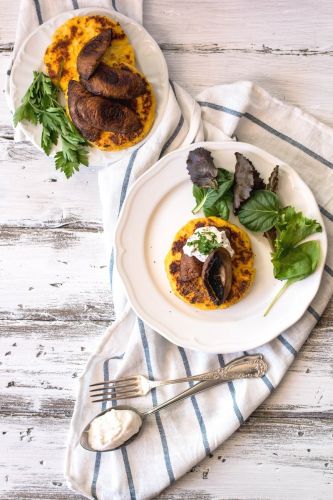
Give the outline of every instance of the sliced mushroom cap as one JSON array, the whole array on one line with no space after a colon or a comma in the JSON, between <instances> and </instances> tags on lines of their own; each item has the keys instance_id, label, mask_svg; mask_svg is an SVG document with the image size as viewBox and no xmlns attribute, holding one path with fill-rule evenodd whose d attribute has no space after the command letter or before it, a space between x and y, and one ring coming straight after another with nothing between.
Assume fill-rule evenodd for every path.
<instances>
[{"instance_id":1,"label":"sliced mushroom cap","mask_svg":"<svg viewBox=\"0 0 333 500\"><path fill-rule=\"evenodd\" d=\"M81 50L77 58L77 69L79 74L81 78L86 79L90 78L107 49L110 46L112 38L112 29L106 29L99 34L88 41Z\"/></svg>"},{"instance_id":2,"label":"sliced mushroom cap","mask_svg":"<svg viewBox=\"0 0 333 500\"><path fill-rule=\"evenodd\" d=\"M142 127L142 125L138 115L133 110L128 107L110 99L90 94L90 97L80 100L77 105L77 109L82 118L86 121L92 123L94 127L106 131L110 131L127 134L139 131Z\"/></svg>"},{"instance_id":3,"label":"sliced mushroom cap","mask_svg":"<svg viewBox=\"0 0 333 500\"><path fill-rule=\"evenodd\" d=\"M202 271L203 263L199 261L196 257L187 255L182 253L180 264L180 277L181 281L189 281L196 278L200 276Z\"/></svg>"},{"instance_id":4,"label":"sliced mushroom cap","mask_svg":"<svg viewBox=\"0 0 333 500\"><path fill-rule=\"evenodd\" d=\"M100 95L104 97L110 97L116 99L124 99L126 100L135 98L147 92L146 82L142 76L125 67L121 68L111 67L101 62L92 76L88 80L82 79L82 83L86 87L88 91L96 95Z\"/></svg>"},{"instance_id":5,"label":"sliced mushroom cap","mask_svg":"<svg viewBox=\"0 0 333 500\"><path fill-rule=\"evenodd\" d=\"M225 248L221 247L212 252L205 261L202 271L202 278L205 286L211 299L215 305L220 305L226 301L230 293L232 281L232 261L229 253Z\"/></svg>"},{"instance_id":6,"label":"sliced mushroom cap","mask_svg":"<svg viewBox=\"0 0 333 500\"><path fill-rule=\"evenodd\" d=\"M79 101L92 95L78 82L71 79L68 86L68 107L70 116L75 126L88 141L95 141L100 137L101 131L96 127L92 124L90 119L86 120L78 113L77 106Z\"/></svg>"}]
</instances>

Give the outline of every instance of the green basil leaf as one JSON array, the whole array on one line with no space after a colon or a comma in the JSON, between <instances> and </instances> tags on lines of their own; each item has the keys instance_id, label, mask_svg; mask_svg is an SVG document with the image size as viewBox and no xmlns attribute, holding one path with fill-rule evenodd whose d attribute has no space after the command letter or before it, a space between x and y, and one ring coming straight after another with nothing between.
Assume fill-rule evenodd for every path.
<instances>
[{"instance_id":1,"label":"green basil leaf","mask_svg":"<svg viewBox=\"0 0 333 500\"><path fill-rule=\"evenodd\" d=\"M274 277L281 280L300 280L306 278L316 270L320 257L320 245L318 241L307 241L291 249L283 256L279 258L273 258L272 260L274 267Z\"/></svg>"},{"instance_id":2,"label":"green basil leaf","mask_svg":"<svg viewBox=\"0 0 333 500\"><path fill-rule=\"evenodd\" d=\"M229 220L230 211L229 206L227 201L223 198L223 199L219 201L214 205L211 207L205 207L205 205L203 209L205 217L215 216L219 217L225 220Z\"/></svg>"},{"instance_id":3,"label":"green basil leaf","mask_svg":"<svg viewBox=\"0 0 333 500\"><path fill-rule=\"evenodd\" d=\"M228 180L219 185L218 189L208 189L206 199L204 203L205 208L210 208L214 206L226 193L232 186L233 182L233 180Z\"/></svg>"},{"instance_id":4,"label":"green basil leaf","mask_svg":"<svg viewBox=\"0 0 333 500\"><path fill-rule=\"evenodd\" d=\"M200 211L204 204L207 197L207 188L200 187L195 184L193 184L192 193L196 201L196 206L193 208L192 213L194 214Z\"/></svg>"},{"instance_id":5,"label":"green basil leaf","mask_svg":"<svg viewBox=\"0 0 333 500\"><path fill-rule=\"evenodd\" d=\"M213 205L212 207L203 207L203 210L205 217L218 216L218 212L217 205Z\"/></svg>"},{"instance_id":6,"label":"green basil leaf","mask_svg":"<svg viewBox=\"0 0 333 500\"><path fill-rule=\"evenodd\" d=\"M219 201L217 205L218 216L223 219L226 220L230 219L229 218L230 212L229 206L227 200L223 199Z\"/></svg>"},{"instance_id":7,"label":"green basil leaf","mask_svg":"<svg viewBox=\"0 0 333 500\"><path fill-rule=\"evenodd\" d=\"M234 176L233 175L232 173L225 169L221 168L218 169L217 180L219 185L227 181L233 181Z\"/></svg>"},{"instance_id":8,"label":"green basil leaf","mask_svg":"<svg viewBox=\"0 0 333 500\"><path fill-rule=\"evenodd\" d=\"M224 196L223 198L224 200L232 205L233 203L233 190L229 190Z\"/></svg>"},{"instance_id":9,"label":"green basil leaf","mask_svg":"<svg viewBox=\"0 0 333 500\"><path fill-rule=\"evenodd\" d=\"M278 197L270 191L259 190L254 192L250 199L241 206L238 214L240 222L248 229L255 232L265 232L272 228L276 223L278 219L280 204Z\"/></svg>"}]
</instances>

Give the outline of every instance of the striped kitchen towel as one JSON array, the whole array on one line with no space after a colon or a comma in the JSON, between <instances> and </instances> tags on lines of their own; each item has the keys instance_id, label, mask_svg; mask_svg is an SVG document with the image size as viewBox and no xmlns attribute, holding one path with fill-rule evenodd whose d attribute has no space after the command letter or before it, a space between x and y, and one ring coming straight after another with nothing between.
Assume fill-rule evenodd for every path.
<instances>
[{"instance_id":1,"label":"striped kitchen towel","mask_svg":"<svg viewBox=\"0 0 333 500\"><path fill-rule=\"evenodd\" d=\"M259 380L241 380L222 385L187 400L175 407L172 412L164 411L147 420L145 430L141 437L127 447L111 453L90 453L79 446L79 437L83 427L97 412L107 407L105 403L99 407L89 401L89 384L104 379L115 378L135 373L141 373L152 378L174 378L204 371L221 366L243 353L209 355L177 347L155 333L137 317L130 308L113 264L112 242L114 227L129 186L163 154L197 140L228 140L235 135L242 141L254 144L266 150L292 166L312 189L321 208L330 241L333 231L333 131L310 116L273 98L262 89L248 81L208 88L194 100L176 84L171 84L168 105L163 122L149 141L125 159L100 172L100 189L107 246L110 257L110 273L117 320L106 332L99 347L90 359L79 382L79 390L70 429L66 463L66 476L69 486L76 491L90 498L121 500L141 500L153 498L193 467L231 435L277 386L321 315L333 292L333 253L330 248L320 289L312 304L298 322L272 342L250 352L264 353L270 368L266 376ZM93 1L60 2L26 1L21 3L31 10L30 23L47 19L52 8L70 8L70 3L77 7L94 5ZM145 397L134 400L136 405L142 409L159 403L186 388L187 383L154 391ZM118 1L107 2L117 9L128 5L127 16L138 14L142 2Z\"/></svg>"}]
</instances>

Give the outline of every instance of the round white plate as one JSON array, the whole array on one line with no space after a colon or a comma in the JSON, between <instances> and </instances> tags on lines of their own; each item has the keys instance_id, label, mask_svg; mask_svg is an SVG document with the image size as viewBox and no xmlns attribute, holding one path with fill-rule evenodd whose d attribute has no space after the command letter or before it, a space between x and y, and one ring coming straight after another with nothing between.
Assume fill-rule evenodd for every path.
<instances>
[{"instance_id":1,"label":"round white plate","mask_svg":"<svg viewBox=\"0 0 333 500\"><path fill-rule=\"evenodd\" d=\"M319 209L311 191L292 168L260 149L249 144L232 142L217 143L209 142L195 144L167 155L158 162L133 185L123 206L116 230L115 240L116 248L116 264L131 304L136 313L154 329L173 343L188 348L213 353L224 353L242 351L259 346L271 340L293 324L301 317L317 292L320 282L327 251L327 237ZM235 159L234 152L240 152L250 159L266 181L275 165L280 165L279 197L285 205L292 205L309 217L314 218L322 224L323 232L312 236L321 242L321 259L317 271L305 280L292 284L266 317L264 311L283 284L273 277L269 243L263 236L249 232L255 256L256 277L252 288L240 302L225 310L202 311L186 304L172 293L164 268L164 260L176 232L189 220L194 218L191 210L195 204L192 195L192 185L186 169L186 161L189 151L201 146L211 151L217 166L234 171ZM239 219L232 216L230 220L240 226Z\"/></svg>"},{"instance_id":2,"label":"round white plate","mask_svg":"<svg viewBox=\"0 0 333 500\"><path fill-rule=\"evenodd\" d=\"M102 151L96 148L89 148L89 164L104 165L121 159L127 156L149 139L157 128L163 116L167 102L169 89L168 71L165 59L158 45L143 27L134 21L115 11L102 8L86 8L65 12L49 20L37 28L24 42L15 59L10 78L10 93L11 109L14 113L20 104L22 98L32 81L33 77L33 70L41 71L45 70L43 59L46 48L50 43L55 30L69 19L73 17L87 15L102 15L107 16L119 22L126 33L134 49L138 68L146 77L153 87L156 99L156 110L154 123L150 131L144 139L137 144L125 150L114 152ZM19 124L25 135L36 147L40 149L41 126L36 126L27 122ZM51 154L55 154L57 150L55 147Z\"/></svg>"}]
</instances>

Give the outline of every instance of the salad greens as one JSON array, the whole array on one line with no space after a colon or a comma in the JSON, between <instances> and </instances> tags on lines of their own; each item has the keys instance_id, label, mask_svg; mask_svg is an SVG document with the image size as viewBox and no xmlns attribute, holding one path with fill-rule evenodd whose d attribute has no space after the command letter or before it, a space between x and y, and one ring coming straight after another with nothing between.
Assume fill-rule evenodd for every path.
<instances>
[{"instance_id":1,"label":"salad greens","mask_svg":"<svg viewBox=\"0 0 333 500\"><path fill-rule=\"evenodd\" d=\"M285 256L278 259L274 258L274 253L272 261L274 266L274 276L278 279L287 281L270 304L264 313L264 317L268 314L277 301L291 284L306 278L316 270L320 259L320 245L318 241L312 241L314 240L302 243L290 250Z\"/></svg>"},{"instance_id":2,"label":"salad greens","mask_svg":"<svg viewBox=\"0 0 333 500\"><path fill-rule=\"evenodd\" d=\"M315 220L305 217L302 212L298 212L292 207L288 206L281 210L275 228L276 226L277 236L275 242L275 252L277 256L283 255L288 249L292 248L310 235L322 230L321 225Z\"/></svg>"},{"instance_id":3,"label":"salad greens","mask_svg":"<svg viewBox=\"0 0 333 500\"><path fill-rule=\"evenodd\" d=\"M67 178L71 177L75 171L79 171L79 164L88 165L88 153L87 149L88 143L74 126L68 117L65 108L59 104L58 99L59 89L52 82L50 77L41 72L33 71L34 79L23 98L21 106L16 111L13 119L15 127L20 121L28 121L34 124L42 124L41 146L47 155L50 154L52 146L57 144L60 136L63 149L55 154L55 162L56 168L64 173Z\"/></svg>"},{"instance_id":4,"label":"salad greens","mask_svg":"<svg viewBox=\"0 0 333 500\"><path fill-rule=\"evenodd\" d=\"M216 188L212 188L200 187L193 183L193 195L196 201L196 205L193 209L191 213L196 214L202 209L206 217L207 216L219 216L227 220L229 217L229 209L228 202L232 197L233 176L229 171L220 168L217 175L214 179L216 182Z\"/></svg>"},{"instance_id":5,"label":"salad greens","mask_svg":"<svg viewBox=\"0 0 333 500\"><path fill-rule=\"evenodd\" d=\"M248 201L241 206L238 214L240 222L248 229L255 232L264 232L274 230L272 259L274 278L287 281L264 313L265 317L276 302L290 285L309 276L316 270L320 257L320 246L318 241L309 241L301 243L307 237L322 230L321 225L315 220L307 218L300 212L296 212L295 208L290 206L282 208L277 195L268 190L254 192Z\"/></svg>"},{"instance_id":6,"label":"salad greens","mask_svg":"<svg viewBox=\"0 0 333 500\"><path fill-rule=\"evenodd\" d=\"M193 184L193 193L196 203L193 213L198 213L201 209L206 216L216 216L228 220L230 211L229 204L234 202L234 213L238 216L241 223L249 230L255 232L262 232L269 239L272 246L271 258L275 278L286 282L264 313L265 317L277 301L288 287L295 282L306 278L316 270L320 259L320 243L314 240L302 242L314 233L321 232L322 228L318 221L305 217L302 212L297 212L293 206L283 207L277 195L279 179L279 166L274 167L267 185L261 178L259 173L251 162L239 153L236 153L236 171L234 176L229 172L221 168L215 173L212 155L194 154L199 150L195 150L190 153L191 157L190 168L188 163L188 168ZM200 171L201 180L205 177L206 186L195 183L199 177L197 169L203 155L206 160Z\"/></svg>"}]
</instances>

